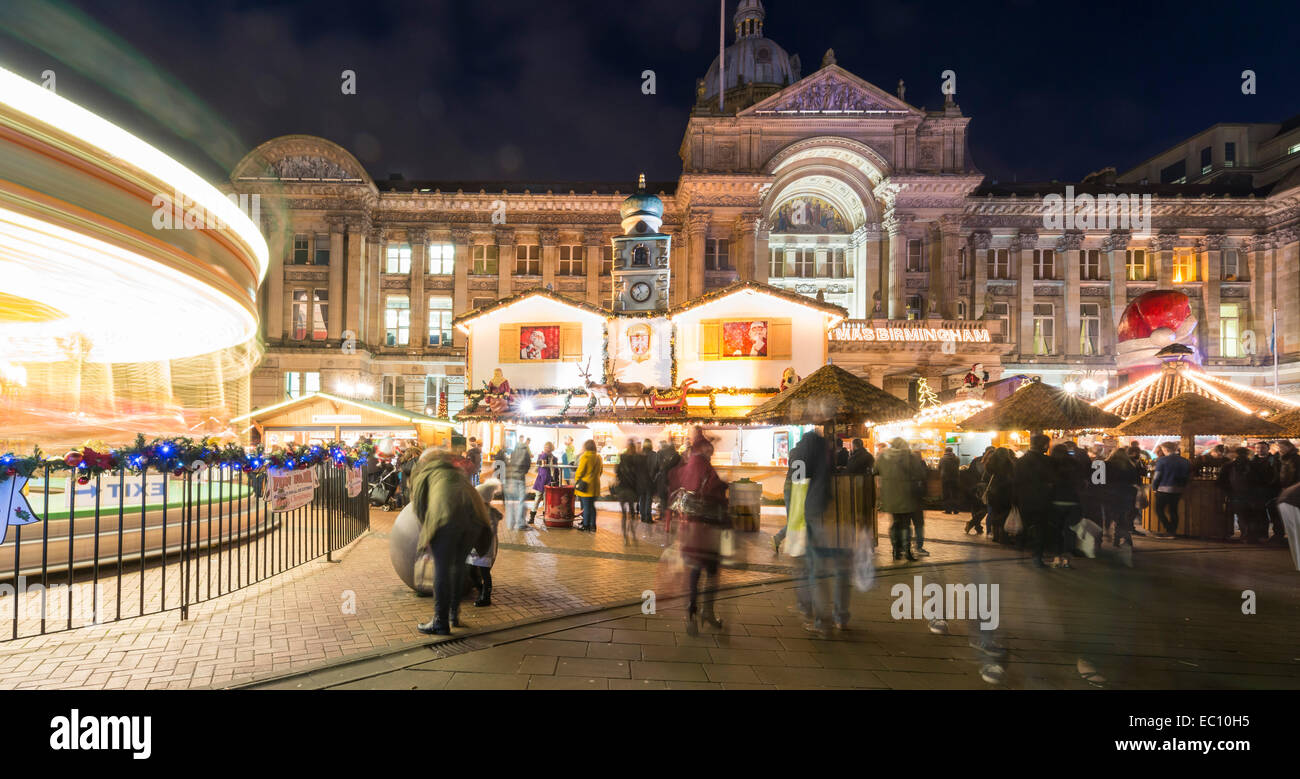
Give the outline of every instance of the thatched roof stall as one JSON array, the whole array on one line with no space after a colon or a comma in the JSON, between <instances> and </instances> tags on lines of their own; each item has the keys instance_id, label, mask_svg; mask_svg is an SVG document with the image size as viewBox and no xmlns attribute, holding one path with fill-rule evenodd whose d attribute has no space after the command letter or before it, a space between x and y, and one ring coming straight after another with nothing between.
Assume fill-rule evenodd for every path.
<instances>
[{"instance_id":1,"label":"thatched roof stall","mask_svg":"<svg viewBox=\"0 0 1300 779\"><path fill-rule=\"evenodd\" d=\"M750 421L792 424L838 424L847 425L884 422L911 417L916 410L905 401L876 387L865 380L836 365L827 365L820 368L798 383L753 409L748 415Z\"/></svg>"},{"instance_id":2,"label":"thatched roof stall","mask_svg":"<svg viewBox=\"0 0 1300 779\"><path fill-rule=\"evenodd\" d=\"M1024 385L1009 397L959 423L962 429L974 431L1008 431L1027 430L1032 433L1047 430L1080 430L1113 428L1123 420L1114 414L1108 413L1065 391L1039 382L1032 382Z\"/></svg>"},{"instance_id":3,"label":"thatched roof stall","mask_svg":"<svg viewBox=\"0 0 1300 779\"><path fill-rule=\"evenodd\" d=\"M1284 435L1288 437L1300 437L1300 408L1295 408L1267 418L1272 423L1279 426L1282 430Z\"/></svg>"},{"instance_id":4,"label":"thatched roof stall","mask_svg":"<svg viewBox=\"0 0 1300 779\"><path fill-rule=\"evenodd\" d=\"M1160 370L1116 390L1097 401L1096 406L1125 418L1132 418L1162 403L1185 393L1192 393L1230 406L1250 415L1263 410L1271 415L1297 408L1296 403L1264 391L1244 386L1209 374L1193 363L1182 360L1171 360L1162 365ZM1202 431L1197 434L1211 434L1213 431Z\"/></svg>"},{"instance_id":5,"label":"thatched roof stall","mask_svg":"<svg viewBox=\"0 0 1300 779\"><path fill-rule=\"evenodd\" d=\"M1193 453L1194 435L1251 435L1272 436L1282 434L1283 428L1272 422L1241 411L1234 407L1193 392L1186 392L1161 403L1126 421L1116 429L1121 435L1179 435L1182 441L1183 449L1189 459Z\"/></svg>"}]
</instances>

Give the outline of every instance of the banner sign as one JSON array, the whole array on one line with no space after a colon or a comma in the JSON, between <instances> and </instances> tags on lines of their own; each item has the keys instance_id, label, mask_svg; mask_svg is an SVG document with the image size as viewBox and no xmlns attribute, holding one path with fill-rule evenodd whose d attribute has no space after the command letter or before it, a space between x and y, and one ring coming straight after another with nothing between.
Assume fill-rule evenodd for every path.
<instances>
[{"instance_id":1,"label":"banner sign","mask_svg":"<svg viewBox=\"0 0 1300 779\"><path fill-rule=\"evenodd\" d=\"M318 482L314 468L296 470L267 469L267 498L272 512L290 511L306 505L312 501Z\"/></svg>"},{"instance_id":2,"label":"banner sign","mask_svg":"<svg viewBox=\"0 0 1300 779\"><path fill-rule=\"evenodd\" d=\"M361 466L347 469L347 493L349 497L354 498L360 494L363 486L364 481Z\"/></svg>"},{"instance_id":3,"label":"banner sign","mask_svg":"<svg viewBox=\"0 0 1300 779\"><path fill-rule=\"evenodd\" d=\"M979 328L962 329L942 328L931 328L916 326L902 326L878 327L862 322L843 322L829 332L828 341L876 342L942 342L965 343L991 343L991 335L987 329Z\"/></svg>"},{"instance_id":4,"label":"banner sign","mask_svg":"<svg viewBox=\"0 0 1300 779\"><path fill-rule=\"evenodd\" d=\"M319 414L312 417L312 424L353 424L362 422L362 417L358 414Z\"/></svg>"}]
</instances>

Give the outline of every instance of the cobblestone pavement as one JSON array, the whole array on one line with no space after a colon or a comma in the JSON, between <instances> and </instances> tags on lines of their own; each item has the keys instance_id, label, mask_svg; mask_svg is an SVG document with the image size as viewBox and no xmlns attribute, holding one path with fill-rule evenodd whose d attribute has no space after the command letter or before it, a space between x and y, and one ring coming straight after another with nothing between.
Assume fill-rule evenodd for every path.
<instances>
[{"instance_id":1,"label":"cobblestone pavement","mask_svg":"<svg viewBox=\"0 0 1300 779\"><path fill-rule=\"evenodd\" d=\"M394 515L374 512L371 530L333 562L315 561L233 594L192 606L186 622L174 611L60 633L0 643L0 689L51 688L180 688L240 685L367 658L391 668L409 657L428 663L430 642L413 628L431 613L432 601L415 596L399 581L388 560L387 535ZM452 637L474 636L479 645L490 646L499 628L536 632L527 625L549 618L608 622L604 609L638 604L643 590L656 588L657 560L666 541L659 526L641 526L637 544L624 544L615 513L602 511L596 535L562 529L501 530L492 608L464 610L467 626ZM928 519L932 556L908 569L940 571L963 561L990 570L1017 558L1016 552L961 533L961 522L933 512ZM727 629L741 645L759 637L808 642L794 614L784 610L790 595L778 589L731 599L720 610L764 611L756 620L735 620ZM741 535L743 566L724 572L723 586L764 585L781 588L796 572L785 558L773 559L769 541L782 522L779 511L765 514L761 532ZM561 644L569 654L549 653L554 658L666 662L687 662L653 659L661 651L626 642L640 634L610 633L577 645ZM1229 574L1244 560L1282 560L1286 553L1183 542L1139 541L1139 557L1145 549L1186 551L1182 558L1222 555ZM665 602L655 617L642 617L635 606L617 618L633 615L626 629L685 639L679 606ZM524 676L534 686L557 684L582 665L557 665L555 669ZM880 585L866 596L855 596L854 613L870 614L880 610L870 603L888 590ZM1151 589L1176 591L1186 572L1173 571L1170 580ZM879 631L918 630L914 623L895 624L886 617ZM768 652L809 652L805 643L776 649L768 641ZM884 547L876 555L884 577L892 568ZM495 684L495 679L469 677L460 683ZM629 665L627 680L671 681L632 675ZM716 642L723 638L705 636L690 641ZM1274 617L1260 616L1260 624L1274 624ZM1291 601L1291 626L1299 623Z\"/></svg>"},{"instance_id":2,"label":"cobblestone pavement","mask_svg":"<svg viewBox=\"0 0 1300 779\"><path fill-rule=\"evenodd\" d=\"M894 587L915 582L999 584L1001 620L993 638L1003 649L1001 686L1018 689L1300 689L1300 591L1288 555L1276 550L1139 543L1138 565L1130 570L1105 553L1096 560L1076 560L1071 570L1034 569L1023 560L918 564L880 569L874 589L853 595L850 629L822 638L807 632L792 607L794 583L773 583L720 594L717 609L724 627L688 636L681 603L667 604L650 617L627 607L415 650L262 685L271 688L400 689L740 689L839 688L958 689L991 687L980 673L992 661L968 644L975 623L951 620L944 635L932 632L926 619L893 619ZM1080 675L1079 660L1093 664L1104 681L1093 686ZM1259 614L1242 614L1243 590L1258 595Z\"/></svg>"}]
</instances>

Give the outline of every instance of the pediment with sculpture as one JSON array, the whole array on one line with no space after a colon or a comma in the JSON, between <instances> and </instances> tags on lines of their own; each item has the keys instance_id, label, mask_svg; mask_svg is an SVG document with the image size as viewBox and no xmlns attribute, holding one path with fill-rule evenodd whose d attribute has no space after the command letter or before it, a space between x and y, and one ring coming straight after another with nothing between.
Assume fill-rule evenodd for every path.
<instances>
[{"instance_id":1,"label":"pediment with sculpture","mask_svg":"<svg viewBox=\"0 0 1300 779\"><path fill-rule=\"evenodd\" d=\"M811 113L852 111L858 112L910 114L918 112L915 108L836 66L831 65L741 112L745 114L767 114L785 112Z\"/></svg>"}]
</instances>

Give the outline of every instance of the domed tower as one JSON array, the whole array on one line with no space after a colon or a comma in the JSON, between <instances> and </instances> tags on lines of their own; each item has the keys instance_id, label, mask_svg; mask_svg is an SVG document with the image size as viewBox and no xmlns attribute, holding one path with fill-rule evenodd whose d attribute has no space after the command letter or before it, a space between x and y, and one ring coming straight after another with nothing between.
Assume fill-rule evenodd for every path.
<instances>
[{"instance_id":1,"label":"domed tower","mask_svg":"<svg viewBox=\"0 0 1300 779\"><path fill-rule=\"evenodd\" d=\"M766 13L760 0L742 0L733 16L734 43L725 49L723 58L724 111L733 113L760 101L800 79L801 64L797 55L792 57L778 44L762 35ZM696 113L716 112L718 107L719 75L719 60L715 58L697 92Z\"/></svg>"},{"instance_id":2,"label":"domed tower","mask_svg":"<svg viewBox=\"0 0 1300 779\"><path fill-rule=\"evenodd\" d=\"M637 192L626 199L620 207L621 223L626 235L613 238L613 295L612 308L616 311L650 311L667 309L669 297L669 272L670 236L659 232L665 207L659 197L645 193L645 176L641 173Z\"/></svg>"}]
</instances>

